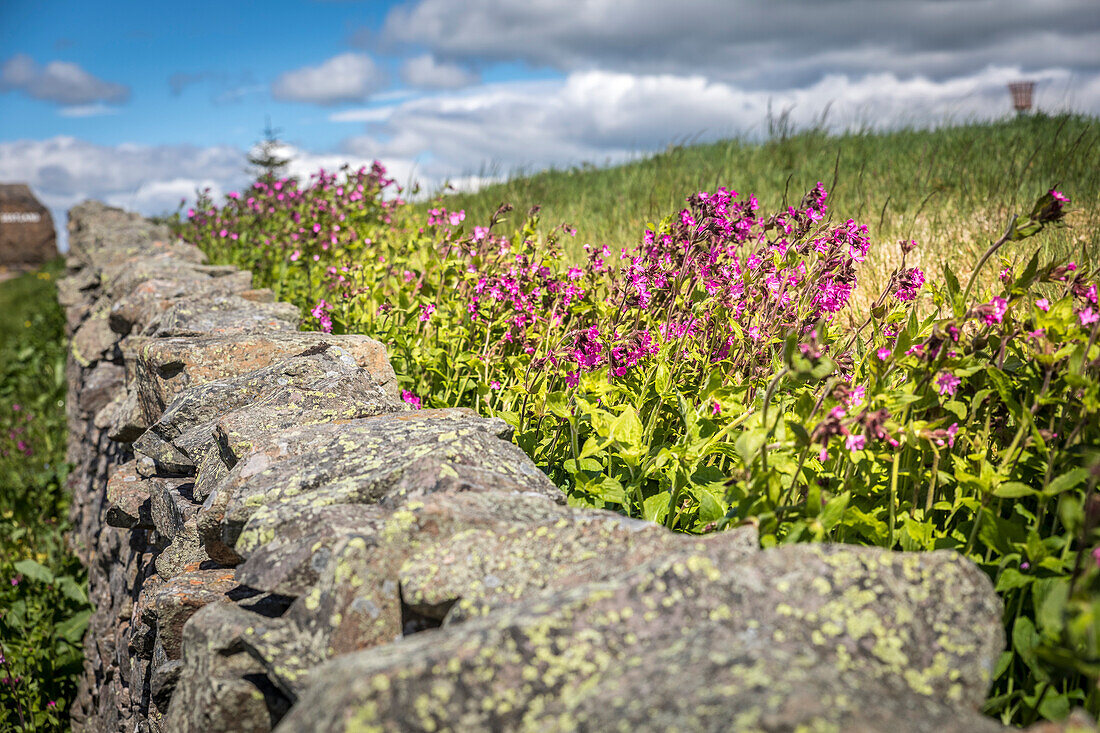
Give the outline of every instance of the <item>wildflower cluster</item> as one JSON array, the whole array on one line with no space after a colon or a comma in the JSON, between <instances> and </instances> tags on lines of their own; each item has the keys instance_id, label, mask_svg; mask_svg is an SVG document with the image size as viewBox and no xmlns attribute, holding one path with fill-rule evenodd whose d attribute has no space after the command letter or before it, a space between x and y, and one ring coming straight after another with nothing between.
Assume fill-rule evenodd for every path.
<instances>
[{"instance_id":1,"label":"wildflower cluster","mask_svg":"<svg viewBox=\"0 0 1100 733\"><path fill-rule=\"evenodd\" d=\"M1012 613L1005 619L1014 648L998 667L990 710L1011 721L1050 711L1050 700L1084 702L1093 667L1066 669L1035 660L1041 643L1049 660L1071 649L1100 663L1099 636L1079 629L1097 608L1083 593L1100 582L1095 564L1077 562L1100 545L1098 529L1081 518L1100 472L1087 447L1100 444L1100 321L1095 272L1078 262L1003 259L1003 245L1029 238L1062 220L1067 197L1050 190L978 262L965 289L947 264L934 282L906 261L916 242L901 241L902 260L866 313L857 313L852 300L871 244L867 228L852 220L834 220L820 182L796 205L767 213L756 199L725 188L691 195L683 209L645 228L636 247L620 250L572 241L576 230L563 226L544 233L534 211L520 228L501 232L509 208L471 228L464 214L436 202L423 217L403 204L324 209L323 216L358 236L309 250L315 266L280 242L266 243L260 219L222 235L217 216L193 217L186 232L217 260L279 263L261 272L260 283L285 289L321 331L366 333L386 341L407 402L417 407L467 405L512 423L517 443L578 503L611 508L683 531L707 532L749 521L759 528L763 543L834 540L916 550L956 548L986 569ZM977 287L982 264L1000 254L1002 274L991 291ZM1058 690L1039 693L1036 680L1058 677Z\"/></svg>"}]
</instances>

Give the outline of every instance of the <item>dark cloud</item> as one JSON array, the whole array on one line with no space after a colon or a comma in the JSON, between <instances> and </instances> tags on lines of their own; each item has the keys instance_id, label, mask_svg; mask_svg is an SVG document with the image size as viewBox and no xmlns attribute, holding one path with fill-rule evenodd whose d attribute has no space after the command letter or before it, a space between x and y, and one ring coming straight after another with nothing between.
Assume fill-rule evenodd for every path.
<instances>
[{"instance_id":1,"label":"dark cloud","mask_svg":"<svg viewBox=\"0 0 1100 733\"><path fill-rule=\"evenodd\" d=\"M636 73L700 74L747 88L787 89L806 86L830 74L894 73L900 77L924 76L937 80L968 74L989 66L1018 66L1026 71L1059 68L1091 73L1100 69L1100 9L1095 0L787 0L765 3L742 0L682 0L673 3L648 0L593 0L566 8L557 0L529 0L521 4L506 0L415 0L390 12L381 36L426 48L443 60L515 61L569 71L601 68Z\"/></svg>"},{"instance_id":2,"label":"dark cloud","mask_svg":"<svg viewBox=\"0 0 1100 733\"><path fill-rule=\"evenodd\" d=\"M0 65L0 91L19 91L33 98L65 105L84 105L100 102L117 104L127 101L131 91L128 86L102 80L92 75L74 63L59 61L52 61L42 67L26 54L16 54Z\"/></svg>"}]
</instances>

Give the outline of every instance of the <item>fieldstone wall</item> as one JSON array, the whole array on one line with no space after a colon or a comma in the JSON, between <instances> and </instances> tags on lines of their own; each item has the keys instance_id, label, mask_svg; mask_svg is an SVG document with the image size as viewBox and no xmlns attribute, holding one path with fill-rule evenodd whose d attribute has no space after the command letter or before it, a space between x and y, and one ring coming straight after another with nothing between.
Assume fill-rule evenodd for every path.
<instances>
[{"instance_id":1,"label":"fieldstone wall","mask_svg":"<svg viewBox=\"0 0 1100 733\"><path fill-rule=\"evenodd\" d=\"M900 554L856 547L799 545L761 551L751 526L698 539L605 512L574 508L510 440L507 425L462 409L411 411L400 401L384 347L370 338L298 332L298 311L251 287L249 272L205 264L203 254L135 215L88 202L70 211L70 276L58 285L71 333L69 409L73 544L88 569L95 612L86 640L85 673L72 718L77 731L592 730L713 730L984 731L1001 727L978 713L1003 644L998 597L977 567L951 553Z\"/></svg>"}]
</instances>

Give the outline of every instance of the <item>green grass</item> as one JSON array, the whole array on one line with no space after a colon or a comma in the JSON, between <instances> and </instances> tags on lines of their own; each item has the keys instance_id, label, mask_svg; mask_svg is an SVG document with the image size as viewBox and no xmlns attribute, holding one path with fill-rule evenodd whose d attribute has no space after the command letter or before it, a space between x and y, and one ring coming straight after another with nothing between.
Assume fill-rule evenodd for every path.
<instances>
[{"instance_id":1,"label":"green grass","mask_svg":"<svg viewBox=\"0 0 1100 733\"><path fill-rule=\"evenodd\" d=\"M571 223L578 229L577 241L624 247L636 244L645 225L681 208L688 193L726 186L744 194L755 193L766 212L787 201L793 204L820 179L829 189L832 215L840 220L851 218L868 225L875 245L866 268L872 290L878 290L901 257L895 241L915 238L921 247L909 261L938 276L945 259L963 276L989 243L1003 231L1009 219L1054 185L1074 199L1068 228L1044 237L1045 245L1064 255L1079 256L1083 250L1095 256L1100 246L1100 120L1084 116L1035 114L996 122L879 133L863 132L832 136L819 132L805 132L759 144L733 140L676 148L620 166L601 168L589 166L517 176L474 193L451 194L444 203L450 209L466 209L468 226L486 223L501 203L513 204L512 223L517 223L532 206L539 205L543 224Z\"/></svg>"},{"instance_id":2,"label":"green grass","mask_svg":"<svg viewBox=\"0 0 1100 733\"><path fill-rule=\"evenodd\" d=\"M59 260L40 271L0 283L0 418L0 651L5 660L0 666L0 729L59 730L67 727L68 711L82 663L81 639L89 613L82 568L65 544L67 498L65 492L65 352L64 315L56 299L55 280L63 268Z\"/></svg>"}]
</instances>

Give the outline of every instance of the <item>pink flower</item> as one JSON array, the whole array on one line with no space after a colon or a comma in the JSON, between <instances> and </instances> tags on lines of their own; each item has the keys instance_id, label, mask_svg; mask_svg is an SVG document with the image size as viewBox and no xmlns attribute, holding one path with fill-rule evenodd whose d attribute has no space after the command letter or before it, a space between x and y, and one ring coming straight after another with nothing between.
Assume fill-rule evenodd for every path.
<instances>
[{"instance_id":1,"label":"pink flower","mask_svg":"<svg viewBox=\"0 0 1100 733\"><path fill-rule=\"evenodd\" d=\"M1092 550L1091 554L1094 561L1099 568L1100 566L1100 545Z\"/></svg>"},{"instance_id":2,"label":"pink flower","mask_svg":"<svg viewBox=\"0 0 1100 733\"><path fill-rule=\"evenodd\" d=\"M1036 307L1045 312L1049 311L1050 304L1048 298L1040 298L1035 301Z\"/></svg>"},{"instance_id":3,"label":"pink flower","mask_svg":"<svg viewBox=\"0 0 1100 733\"><path fill-rule=\"evenodd\" d=\"M899 301L906 302L914 300L918 292L925 282L925 276L923 272L920 268L914 267L905 270L899 275L896 282L897 288L894 294Z\"/></svg>"},{"instance_id":4,"label":"pink flower","mask_svg":"<svg viewBox=\"0 0 1100 733\"><path fill-rule=\"evenodd\" d=\"M960 379L951 373L945 372L937 378L936 383L940 395L954 395L961 381Z\"/></svg>"},{"instance_id":5,"label":"pink flower","mask_svg":"<svg viewBox=\"0 0 1100 733\"><path fill-rule=\"evenodd\" d=\"M426 304L421 306L421 312L418 319L422 322L429 321L436 308L435 304Z\"/></svg>"},{"instance_id":6,"label":"pink flower","mask_svg":"<svg viewBox=\"0 0 1100 733\"><path fill-rule=\"evenodd\" d=\"M499 390L502 386L500 382L496 380L494 380L490 382L490 388L494 390Z\"/></svg>"},{"instance_id":7,"label":"pink flower","mask_svg":"<svg viewBox=\"0 0 1100 733\"><path fill-rule=\"evenodd\" d=\"M47 706L50 708L55 708L57 704L56 701L51 700L47 702Z\"/></svg>"},{"instance_id":8,"label":"pink flower","mask_svg":"<svg viewBox=\"0 0 1100 733\"><path fill-rule=\"evenodd\" d=\"M958 424L959 423L955 422L947 429L946 433L948 437L948 443L949 447L953 447L955 442L955 438L957 434L958 430Z\"/></svg>"},{"instance_id":9,"label":"pink flower","mask_svg":"<svg viewBox=\"0 0 1100 733\"><path fill-rule=\"evenodd\" d=\"M421 409L421 399L409 390L402 390L401 396L403 401L410 405L415 409Z\"/></svg>"},{"instance_id":10,"label":"pink flower","mask_svg":"<svg viewBox=\"0 0 1100 733\"><path fill-rule=\"evenodd\" d=\"M300 250L295 250L289 257L290 261L294 262L299 260L301 256Z\"/></svg>"},{"instance_id":11,"label":"pink flower","mask_svg":"<svg viewBox=\"0 0 1100 733\"><path fill-rule=\"evenodd\" d=\"M721 414L722 408L721 404L716 400L712 402L711 409L712 416L717 416Z\"/></svg>"},{"instance_id":12,"label":"pink flower","mask_svg":"<svg viewBox=\"0 0 1100 733\"><path fill-rule=\"evenodd\" d=\"M1064 204L1069 202L1071 200L1069 198L1060 192L1054 189L1050 189L1049 193L1055 201Z\"/></svg>"},{"instance_id":13,"label":"pink flower","mask_svg":"<svg viewBox=\"0 0 1100 733\"><path fill-rule=\"evenodd\" d=\"M851 434L846 437L846 448L848 451L861 450L866 446L866 437L863 435Z\"/></svg>"},{"instance_id":14,"label":"pink flower","mask_svg":"<svg viewBox=\"0 0 1100 733\"><path fill-rule=\"evenodd\" d=\"M893 351L891 347L883 347L878 349L876 353L877 357L882 361L886 361L891 355Z\"/></svg>"},{"instance_id":15,"label":"pink flower","mask_svg":"<svg viewBox=\"0 0 1100 733\"><path fill-rule=\"evenodd\" d=\"M1079 312L1078 315L1079 320L1082 326L1087 326L1100 320L1100 315L1090 307L1087 307Z\"/></svg>"},{"instance_id":16,"label":"pink flower","mask_svg":"<svg viewBox=\"0 0 1100 733\"><path fill-rule=\"evenodd\" d=\"M998 297L994 297L986 306L986 312L984 316L984 320L987 325L1000 324L1007 310L1007 302L1004 298Z\"/></svg>"}]
</instances>

